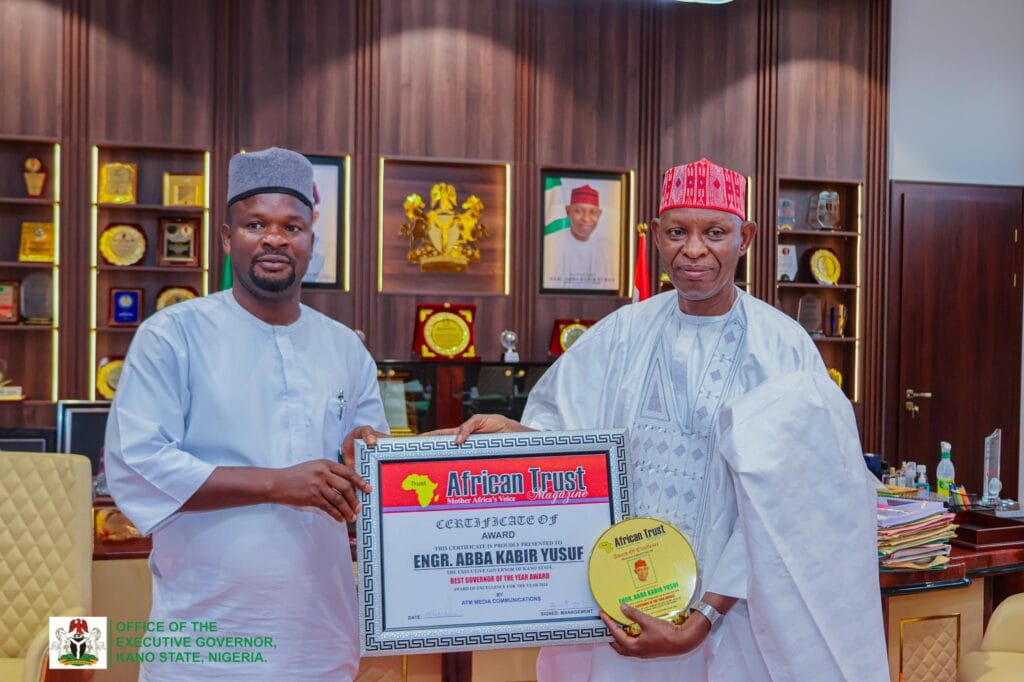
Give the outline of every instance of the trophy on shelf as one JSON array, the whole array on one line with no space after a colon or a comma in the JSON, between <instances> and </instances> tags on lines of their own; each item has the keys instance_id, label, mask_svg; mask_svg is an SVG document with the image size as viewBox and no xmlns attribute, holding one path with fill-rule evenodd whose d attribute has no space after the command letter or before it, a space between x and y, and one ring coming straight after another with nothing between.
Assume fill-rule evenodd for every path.
<instances>
[{"instance_id":1,"label":"trophy on shelf","mask_svg":"<svg viewBox=\"0 0 1024 682\"><path fill-rule=\"evenodd\" d=\"M807 222L813 229L826 230L834 230L838 228L840 223L840 201L838 192L830 190L824 190L811 195L809 200Z\"/></svg>"},{"instance_id":2,"label":"trophy on shelf","mask_svg":"<svg viewBox=\"0 0 1024 682\"><path fill-rule=\"evenodd\" d=\"M779 282L795 282L798 274L798 263L796 246L791 244L777 244L777 277Z\"/></svg>"},{"instance_id":3,"label":"trophy on shelf","mask_svg":"<svg viewBox=\"0 0 1024 682\"><path fill-rule=\"evenodd\" d=\"M22 280L20 288L20 314L26 324L39 325L47 325L52 323L53 317L53 275L49 272L37 272L28 275Z\"/></svg>"},{"instance_id":4,"label":"trophy on shelf","mask_svg":"<svg viewBox=\"0 0 1024 682\"><path fill-rule=\"evenodd\" d=\"M510 363L518 363L520 360L517 350L518 335L513 330L503 330L500 335L500 342L505 351L503 355L503 362Z\"/></svg>"},{"instance_id":5,"label":"trophy on shelf","mask_svg":"<svg viewBox=\"0 0 1024 682\"><path fill-rule=\"evenodd\" d=\"M843 337L845 328L848 318L848 307L843 304L834 304L829 307L828 326L828 336L833 337Z\"/></svg>"},{"instance_id":6,"label":"trophy on shelf","mask_svg":"<svg viewBox=\"0 0 1024 682\"><path fill-rule=\"evenodd\" d=\"M40 159L33 157L25 159L23 176L28 196L34 198L42 197L47 177L47 173Z\"/></svg>"},{"instance_id":7,"label":"trophy on shelf","mask_svg":"<svg viewBox=\"0 0 1024 682\"><path fill-rule=\"evenodd\" d=\"M1001 441L1001 429L997 429L984 439L984 484L983 493L980 503L987 505L999 505L1002 486L1000 475Z\"/></svg>"},{"instance_id":8,"label":"trophy on shelf","mask_svg":"<svg viewBox=\"0 0 1024 682\"><path fill-rule=\"evenodd\" d=\"M7 364L5 360L0 359L0 401L19 401L24 399L24 397L21 386L11 385L11 379L7 378Z\"/></svg>"},{"instance_id":9,"label":"trophy on shelf","mask_svg":"<svg viewBox=\"0 0 1024 682\"><path fill-rule=\"evenodd\" d=\"M777 205L777 230L781 231L794 229L796 222L796 203L793 199L786 197L778 198Z\"/></svg>"},{"instance_id":10,"label":"trophy on shelf","mask_svg":"<svg viewBox=\"0 0 1024 682\"><path fill-rule=\"evenodd\" d=\"M815 294L806 294L799 299L798 308L797 319L799 323L807 332L813 336L820 336L823 332L822 307L822 301Z\"/></svg>"},{"instance_id":11,"label":"trophy on shelf","mask_svg":"<svg viewBox=\"0 0 1024 682\"><path fill-rule=\"evenodd\" d=\"M12 281L0 281L0 324L16 324L20 321L19 307L20 299L19 295L20 283Z\"/></svg>"}]
</instances>

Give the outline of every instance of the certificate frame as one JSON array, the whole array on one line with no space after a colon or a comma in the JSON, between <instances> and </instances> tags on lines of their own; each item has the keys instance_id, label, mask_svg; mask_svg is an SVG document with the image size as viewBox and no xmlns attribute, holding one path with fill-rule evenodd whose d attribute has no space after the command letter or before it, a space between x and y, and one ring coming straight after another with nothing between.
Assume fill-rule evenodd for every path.
<instances>
[{"instance_id":1,"label":"certificate frame","mask_svg":"<svg viewBox=\"0 0 1024 682\"><path fill-rule=\"evenodd\" d=\"M356 527L358 575L362 608L359 618L361 655L367 656L476 650L610 641L610 634L600 617L588 587L584 587L587 604L574 603L564 612L579 615L546 614L542 617L489 622L452 623L440 621L435 625L388 624L388 571L395 571L393 579L401 575L396 563L383 560L391 546L408 551L398 534L384 528L383 513L387 466L416 467L432 471L455 465L473 467L482 461L501 467L520 457L524 466L550 456L562 466L568 461L603 462L597 479L608 497L593 498L585 504L575 504L569 499L475 505L487 515L500 518L502 508L514 509L516 515L537 514L537 519L553 506L564 511L575 507L603 529L630 515L631 503L630 463L623 429L610 430L553 432L529 432L472 436L462 446L455 446L453 437L430 436L379 440L371 449L361 441L356 442L356 456L360 474L370 483L373 492L361 495L361 508ZM585 549L578 569L583 586L587 586L587 563L591 548L601 531L588 540L572 533L568 523L564 527L568 537ZM440 504L424 522L471 513L474 505ZM511 612L497 605L486 612L512 618ZM445 541L460 542L459 538L434 535L427 542ZM589 508L607 509L607 522ZM454 566L445 574L465 573L467 569ZM493 570L498 571L509 565L499 560ZM444 603L435 593L430 604ZM451 599L481 595L467 592ZM440 617L450 620L458 616L448 612ZM548 588L549 593L560 595L555 586ZM538 603L537 609L551 606ZM402 490L410 490L403 481Z\"/></svg>"}]
</instances>

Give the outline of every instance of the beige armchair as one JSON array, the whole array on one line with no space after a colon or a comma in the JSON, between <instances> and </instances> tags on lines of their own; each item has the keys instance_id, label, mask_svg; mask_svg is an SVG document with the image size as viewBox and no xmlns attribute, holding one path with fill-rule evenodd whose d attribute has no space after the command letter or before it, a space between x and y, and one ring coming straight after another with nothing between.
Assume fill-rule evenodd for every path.
<instances>
[{"instance_id":1,"label":"beige armchair","mask_svg":"<svg viewBox=\"0 0 1024 682\"><path fill-rule=\"evenodd\" d=\"M80 455L0 452L0 680L7 682L36 682L41 679L47 665L49 616L90 615L91 600L92 523L91 466L88 459Z\"/></svg>"},{"instance_id":2,"label":"beige armchair","mask_svg":"<svg viewBox=\"0 0 1024 682\"><path fill-rule=\"evenodd\" d=\"M993 613L982 641L980 649L967 654L962 658L959 667L959 679L963 682L1019 682L1024 679L1024 594L1018 594L1005 599Z\"/></svg>"}]
</instances>

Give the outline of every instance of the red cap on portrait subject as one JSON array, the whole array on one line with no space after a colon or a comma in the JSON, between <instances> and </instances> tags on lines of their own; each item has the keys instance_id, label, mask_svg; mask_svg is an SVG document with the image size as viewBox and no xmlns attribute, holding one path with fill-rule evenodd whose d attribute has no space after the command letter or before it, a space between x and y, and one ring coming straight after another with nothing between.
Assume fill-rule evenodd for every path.
<instances>
[{"instance_id":1,"label":"red cap on portrait subject","mask_svg":"<svg viewBox=\"0 0 1024 682\"><path fill-rule=\"evenodd\" d=\"M574 204L578 203L599 206L599 194L597 190L588 185L583 185L572 190L571 194L570 203Z\"/></svg>"}]
</instances>

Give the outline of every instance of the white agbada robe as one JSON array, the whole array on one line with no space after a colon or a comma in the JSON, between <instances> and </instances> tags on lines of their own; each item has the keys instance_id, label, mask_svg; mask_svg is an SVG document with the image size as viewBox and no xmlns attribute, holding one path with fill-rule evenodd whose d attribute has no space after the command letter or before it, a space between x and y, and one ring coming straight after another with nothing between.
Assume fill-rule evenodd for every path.
<instances>
[{"instance_id":1,"label":"white agbada robe","mask_svg":"<svg viewBox=\"0 0 1024 682\"><path fill-rule=\"evenodd\" d=\"M773 377L806 370L829 381L819 353L805 331L779 311L737 289L737 300L727 315L709 317L682 314L674 290L617 311L586 332L541 379L531 393L522 422L536 429L553 430L628 427L634 474L634 514L663 518L682 530L694 546L700 568L697 596L708 591L740 599L704 644L689 655L648 660L621 657L606 645L552 647L543 650L538 660L539 680L705 679L716 680L771 680L760 642L752 628L747 599L750 584L758 574L749 570L748 559L759 538L749 539L739 517L734 475L719 451L719 416L725 407ZM878 592L877 566L873 560L870 577ZM824 527L824 520L811 523L816 528Z\"/></svg>"},{"instance_id":2,"label":"white agbada robe","mask_svg":"<svg viewBox=\"0 0 1024 682\"><path fill-rule=\"evenodd\" d=\"M611 240L597 230L585 241L580 241L573 236L569 228L565 228L544 237L544 286L548 288L561 289L615 289L618 285L618 252L612 248Z\"/></svg>"},{"instance_id":3,"label":"white agbada robe","mask_svg":"<svg viewBox=\"0 0 1024 682\"><path fill-rule=\"evenodd\" d=\"M272 637L274 647L216 647L200 651L259 650L266 663L143 664L140 680L344 680L353 678L358 668L355 588L346 527L320 510L265 504L202 512L178 511L217 466L285 467L317 458L337 460L342 439L354 426L365 425L387 432L373 360L353 331L303 305L299 320L288 326L269 326L243 309L229 290L169 307L145 322L137 332L128 353L108 423L105 452L108 483L116 503L144 534L152 533L153 621L215 621L216 633L186 631L187 636ZM144 647L159 656L161 647Z\"/></svg>"}]
</instances>

